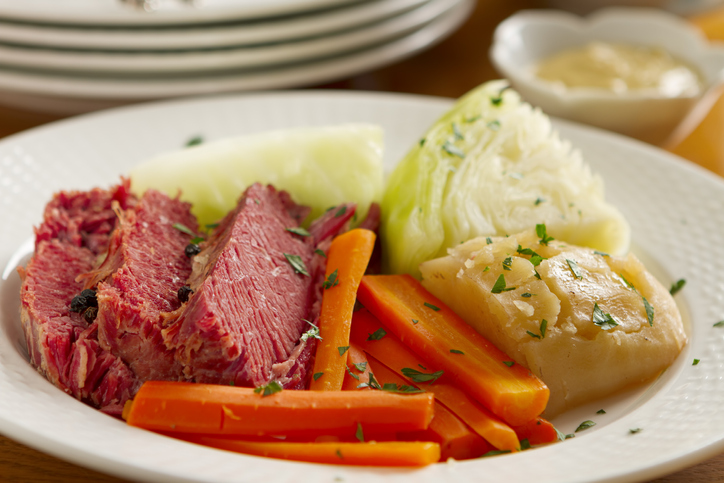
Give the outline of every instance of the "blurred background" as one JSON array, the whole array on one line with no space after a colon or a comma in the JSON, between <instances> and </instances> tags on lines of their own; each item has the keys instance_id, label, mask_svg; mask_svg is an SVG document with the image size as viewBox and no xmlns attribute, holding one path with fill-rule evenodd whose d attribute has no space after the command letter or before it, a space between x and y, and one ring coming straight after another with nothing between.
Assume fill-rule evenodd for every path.
<instances>
[{"instance_id":1,"label":"blurred background","mask_svg":"<svg viewBox=\"0 0 724 483\"><path fill-rule=\"evenodd\" d=\"M596 14L608 6L644 7L671 15L693 32L698 58L710 72L702 89L677 122L650 141L720 175L724 175L724 106L721 70L713 52L724 47L724 29L724 0L249 0L0 0L0 138L65 118L111 107L178 97L278 89L322 89L384 91L456 98L485 81L504 77L489 55L496 31L503 21L524 10L541 9L549 13ZM122 481L55 459L0 436L0 481L46 482ZM687 470L656 480L660 482L724 482L724 456L720 455ZM518 32L511 39L519 43L526 37Z\"/></svg>"}]
</instances>

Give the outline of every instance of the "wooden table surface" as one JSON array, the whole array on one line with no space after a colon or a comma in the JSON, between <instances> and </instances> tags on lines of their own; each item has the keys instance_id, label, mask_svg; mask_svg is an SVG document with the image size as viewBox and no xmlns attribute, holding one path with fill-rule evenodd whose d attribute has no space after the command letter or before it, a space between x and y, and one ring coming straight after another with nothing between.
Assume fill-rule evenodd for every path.
<instances>
[{"instance_id":1,"label":"wooden table surface","mask_svg":"<svg viewBox=\"0 0 724 483\"><path fill-rule=\"evenodd\" d=\"M413 93L438 96L457 97L484 81L499 77L490 63L488 54L492 33L496 25L518 9L543 7L543 2L534 0L479 0L476 10L467 22L454 34L433 48L396 64L327 85L312 87L320 88L370 90ZM0 482L44 483L77 482L121 482L126 481L72 464L42 453L0 435ZM660 483L724 482L724 452L699 464L652 481ZM56 120L58 116L29 112L0 106L0 138L18 132Z\"/></svg>"}]
</instances>

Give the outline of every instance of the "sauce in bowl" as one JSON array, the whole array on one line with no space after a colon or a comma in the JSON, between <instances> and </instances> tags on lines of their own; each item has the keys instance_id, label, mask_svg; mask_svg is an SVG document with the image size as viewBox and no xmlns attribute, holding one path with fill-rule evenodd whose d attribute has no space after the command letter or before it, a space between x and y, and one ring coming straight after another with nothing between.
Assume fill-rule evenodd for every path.
<instances>
[{"instance_id":1,"label":"sauce in bowl","mask_svg":"<svg viewBox=\"0 0 724 483\"><path fill-rule=\"evenodd\" d=\"M586 45L562 51L542 60L535 68L535 75L540 79L551 82L564 89L592 88L605 90L618 94L623 94L632 91L650 91L662 97L687 97L699 95L703 87L702 77L696 71L661 48L599 42L592 42Z\"/></svg>"}]
</instances>

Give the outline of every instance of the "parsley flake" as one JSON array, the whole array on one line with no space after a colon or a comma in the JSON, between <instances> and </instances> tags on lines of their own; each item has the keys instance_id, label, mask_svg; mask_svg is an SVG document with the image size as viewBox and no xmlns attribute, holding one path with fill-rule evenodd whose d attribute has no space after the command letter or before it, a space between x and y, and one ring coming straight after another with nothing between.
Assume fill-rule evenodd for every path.
<instances>
[{"instance_id":1,"label":"parsley flake","mask_svg":"<svg viewBox=\"0 0 724 483\"><path fill-rule=\"evenodd\" d=\"M316 249L314 253L321 256L326 258L326 255L324 251L320 249Z\"/></svg>"},{"instance_id":2,"label":"parsley flake","mask_svg":"<svg viewBox=\"0 0 724 483\"><path fill-rule=\"evenodd\" d=\"M314 381L316 381L321 377L322 377L324 373L322 372L317 372L319 373L314 373L313 376Z\"/></svg>"},{"instance_id":3,"label":"parsley flake","mask_svg":"<svg viewBox=\"0 0 724 483\"><path fill-rule=\"evenodd\" d=\"M530 336L534 338L541 339L541 336L532 332L528 330L525 332Z\"/></svg>"},{"instance_id":4,"label":"parsley flake","mask_svg":"<svg viewBox=\"0 0 724 483\"><path fill-rule=\"evenodd\" d=\"M187 227L184 225L180 223L175 223L171 226L175 229L192 237L196 237L196 234Z\"/></svg>"},{"instance_id":5,"label":"parsley flake","mask_svg":"<svg viewBox=\"0 0 724 483\"><path fill-rule=\"evenodd\" d=\"M221 223L210 223L205 225L205 228L209 229L213 229L217 228L220 224Z\"/></svg>"},{"instance_id":6,"label":"parsley flake","mask_svg":"<svg viewBox=\"0 0 724 483\"><path fill-rule=\"evenodd\" d=\"M344 458L340 449L337 449L335 453L338 458L343 460Z\"/></svg>"},{"instance_id":7,"label":"parsley flake","mask_svg":"<svg viewBox=\"0 0 724 483\"><path fill-rule=\"evenodd\" d=\"M521 293L521 297L528 298L533 297L531 296L535 295L527 292L522 294Z\"/></svg>"},{"instance_id":8,"label":"parsley flake","mask_svg":"<svg viewBox=\"0 0 724 483\"><path fill-rule=\"evenodd\" d=\"M509 271L513 270L512 269L512 257L507 257L502 263L503 269Z\"/></svg>"},{"instance_id":9,"label":"parsley flake","mask_svg":"<svg viewBox=\"0 0 724 483\"><path fill-rule=\"evenodd\" d=\"M197 135L193 137L189 139L188 139L185 145L186 147L190 147L202 144L204 140L204 139L201 135Z\"/></svg>"},{"instance_id":10,"label":"parsley flake","mask_svg":"<svg viewBox=\"0 0 724 483\"><path fill-rule=\"evenodd\" d=\"M358 422L357 425L357 429L355 435L357 439L361 442L363 442L365 441L362 427L361 423Z\"/></svg>"},{"instance_id":11,"label":"parsley flake","mask_svg":"<svg viewBox=\"0 0 724 483\"><path fill-rule=\"evenodd\" d=\"M422 138L421 140L420 138L419 145L420 147L424 146L425 142L426 142L426 138Z\"/></svg>"},{"instance_id":12,"label":"parsley flake","mask_svg":"<svg viewBox=\"0 0 724 483\"><path fill-rule=\"evenodd\" d=\"M418 324L419 322L419 320L413 319L412 318L412 323L414 324Z\"/></svg>"},{"instance_id":13,"label":"parsley flake","mask_svg":"<svg viewBox=\"0 0 724 483\"><path fill-rule=\"evenodd\" d=\"M334 216L337 218L342 216L346 213L347 207L344 205L342 205L337 211Z\"/></svg>"},{"instance_id":14,"label":"parsley flake","mask_svg":"<svg viewBox=\"0 0 724 483\"><path fill-rule=\"evenodd\" d=\"M619 325L617 321L609 314L603 312L600 308L597 303L595 303L592 318L593 323L598 326L603 330L609 330Z\"/></svg>"},{"instance_id":15,"label":"parsley flake","mask_svg":"<svg viewBox=\"0 0 724 483\"><path fill-rule=\"evenodd\" d=\"M422 383L427 382L431 384L443 375L444 371L441 370L430 374L421 372L411 368L402 368L401 373L406 377L410 379L414 382Z\"/></svg>"},{"instance_id":16,"label":"parsley flake","mask_svg":"<svg viewBox=\"0 0 724 483\"><path fill-rule=\"evenodd\" d=\"M456 349L452 349L451 348L450 353L464 355L464 352Z\"/></svg>"},{"instance_id":17,"label":"parsley flake","mask_svg":"<svg viewBox=\"0 0 724 483\"><path fill-rule=\"evenodd\" d=\"M306 322L312 326L313 327L301 335L300 340L302 341L306 341L310 338L314 338L319 340L323 340L322 339L319 335L319 327L316 326L310 322L305 320L305 322Z\"/></svg>"},{"instance_id":18,"label":"parsley flake","mask_svg":"<svg viewBox=\"0 0 724 483\"><path fill-rule=\"evenodd\" d=\"M460 130L459 126L455 123L453 121L452 126L452 130L454 135L456 139L460 140L464 139L464 136Z\"/></svg>"},{"instance_id":19,"label":"parsley flake","mask_svg":"<svg viewBox=\"0 0 724 483\"><path fill-rule=\"evenodd\" d=\"M578 266L576 261L570 259L566 259L566 261L569 267L577 279L582 280L583 277L581 272Z\"/></svg>"},{"instance_id":20,"label":"parsley flake","mask_svg":"<svg viewBox=\"0 0 724 483\"><path fill-rule=\"evenodd\" d=\"M724 325L724 320L717 322L713 324L713 327L723 327Z\"/></svg>"},{"instance_id":21,"label":"parsley flake","mask_svg":"<svg viewBox=\"0 0 724 483\"><path fill-rule=\"evenodd\" d=\"M282 391L282 387L275 381L270 381L268 384L257 387L254 389L254 393L261 394L262 398Z\"/></svg>"},{"instance_id":22,"label":"parsley flake","mask_svg":"<svg viewBox=\"0 0 724 483\"><path fill-rule=\"evenodd\" d=\"M559 441L563 441L567 439L573 438L576 436L573 434L566 434L555 428L558 438Z\"/></svg>"},{"instance_id":23,"label":"parsley flake","mask_svg":"<svg viewBox=\"0 0 724 483\"><path fill-rule=\"evenodd\" d=\"M488 244L488 245L493 243L492 239L490 238L492 237L486 237L486 244Z\"/></svg>"},{"instance_id":24,"label":"parsley flake","mask_svg":"<svg viewBox=\"0 0 724 483\"><path fill-rule=\"evenodd\" d=\"M365 361L366 362L353 363L354 367L360 372L365 372L368 363Z\"/></svg>"},{"instance_id":25,"label":"parsley flake","mask_svg":"<svg viewBox=\"0 0 724 483\"><path fill-rule=\"evenodd\" d=\"M538 196L534 202L535 207L536 206L546 201L544 198L539 197Z\"/></svg>"},{"instance_id":26,"label":"parsley flake","mask_svg":"<svg viewBox=\"0 0 724 483\"><path fill-rule=\"evenodd\" d=\"M497 294L508 291L515 290L515 287L506 287L506 283L503 274L500 274L493 287L490 293Z\"/></svg>"},{"instance_id":27,"label":"parsley flake","mask_svg":"<svg viewBox=\"0 0 724 483\"><path fill-rule=\"evenodd\" d=\"M348 374L353 378L358 381L360 380L360 377L352 372L350 368L347 366L345 366L345 368Z\"/></svg>"},{"instance_id":28,"label":"parsley flake","mask_svg":"<svg viewBox=\"0 0 724 483\"><path fill-rule=\"evenodd\" d=\"M302 259L301 256L287 253L283 253L284 256L296 273L299 273L306 276L310 276Z\"/></svg>"},{"instance_id":29,"label":"parsley flake","mask_svg":"<svg viewBox=\"0 0 724 483\"><path fill-rule=\"evenodd\" d=\"M679 292L685 285L687 280L683 279L679 279L679 280L672 284L670 289L670 293L672 296Z\"/></svg>"},{"instance_id":30,"label":"parsley flake","mask_svg":"<svg viewBox=\"0 0 724 483\"><path fill-rule=\"evenodd\" d=\"M501 126L501 124L499 120L495 120L488 122L487 125L488 128L493 131L497 131L500 130Z\"/></svg>"},{"instance_id":31,"label":"parsley flake","mask_svg":"<svg viewBox=\"0 0 724 483\"><path fill-rule=\"evenodd\" d=\"M425 392L420 389L413 386L407 385L398 385L394 383L385 383L382 388L383 391L398 393L420 393Z\"/></svg>"},{"instance_id":32,"label":"parsley flake","mask_svg":"<svg viewBox=\"0 0 724 483\"><path fill-rule=\"evenodd\" d=\"M508 367L512 367L515 363L514 361L503 361L503 365L504 364Z\"/></svg>"},{"instance_id":33,"label":"parsley flake","mask_svg":"<svg viewBox=\"0 0 724 483\"><path fill-rule=\"evenodd\" d=\"M701 359L694 359L692 365L694 365L694 366L699 364L700 360Z\"/></svg>"},{"instance_id":34,"label":"parsley flake","mask_svg":"<svg viewBox=\"0 0 724 483\"><path fill-rule=\"evenodd\" d=\"M290 227L285 229L287 231L300 236L305 237L311 236L311 235L307 230L302 227Z\"/></svg>"},{"instance_id":35,"label":"parsley flake","mask_svg":"<svg viewBox=\"0 0 724 483\"><path fill-rule=\"evenodd\" d=\"M554 238L547 235L547 230L545 224L536 224L536 234L540 239L539 244L547 246L549 242L554 240Z\"/></svg>"},{"instance_id":36,"label":"parsley flake","mask_svg":"<svg viewBox=\"0 0 724 483\"><path fill-rule=\"evenodd\" d=\"M374 332L368 335L367 341L377 341L381 339L387 334L385 330L383 328L379 328Z\"/></svg>"},{"instance_id":37,"label":"parsley flake","mask_svg":"<svg viewBox=\"0 0 724 483\"><path fill-rule=\"evenodd\" d=\"M450 143L446 141L442 146L442 149L448 153L448 154L459 157L459 158L463 159L465 158L465 154L461 149Z\"/></svg>"},{"instance_id":38,"label":"parsley flake","mask_svg":"<svg viewBox=\"0 0 724 483\"><path fill-rule=\"evenodd\" d=\"M603 409L601 409L597 411L596 414L606 414L606 411Z\"/></svg>"},{"instance_id":39,"label":"parsley flake","mask_svg":"<svg viewBox=\"0 0 724 483\"><path fill-rule=\"evenodd\" d=\"M653 326L654 316L654 307L649 303L645 297L642 297L643 302L645 309L648 321L650 326Z\"/></svg>"},{"instance_id":40,"label":"parsley flake","mask_svg":"<svg viewBox=\"0 0 724 483\"><path fill-rule=\"evenodd\" d=\"M528 439L526 438L521 440L520 441L520 449L522 450L526 450L531 448L531 445Z\"/></svg>"},{"instance_id":41,"label":"parsley flake","mask_svg":"<svg viewBox=\"0 0 724 483\"><path fill-rule=\"evenodd\" d=\"M577 432L585 430L590 428L596 425L595 421L590 420L586 420L579 424L579 425L575 430L574 432Z\"/></svg>"},{"instance_id":42,"label":"parsley flake","mask_svg":"<svg viewBox=\"0 0 724 483\"><path fill-rule=\"evenodd\" d=\"M630 434L635 434L640 432L644 429L640 428L633 428L629 429L629 431Z\"/></svg>"},{"instance_id":43,"label":"parsley flake","mask_svg":"<svg viewBox=\"0 0 724 483\"><path fill-rule=\"evenodd\" d=\"M424 305L425 306L435 311L439 311L442 310L438 307L434 305L427 302L425 302Z\"/></svg>"},{"instance_id":44,"label":"parsley flake","mask_svg":"<svg viewBox=\"0 0 724 483\"><path fill-rule=\"evenodd\" d=\"M346 353L349 348L349 346L342 346L344 347L339 347L337 348L340 356L342 356Z\"/></svg>"},{"instance_id":45,"label":"parsley flake","mask_svg":"<svg viewBox=\"0 0 724 483\"><path fill-rule=\"evenodd\" d=\"M511 453L511 450L492 450L488 452L481 456L481 458L487 457L500 455L504 454Z\"/></svg>"},{"instance_id":46,"label":"parsley flake","mask_svg":"<svg viewBox=\"0 0 724 483\"><path fill-rule=\"evenodd\" d=\"M593 253L598 255L606 257L610 256L609 254L604 252L595 250Z\"/></svg>"},{"instance_id":47,"label":"parsley flake","mask_svg":"<svg viewBox=\"0 0 724 483\"><path fill-rule=\"evenodd\" d=\"M339 284L338 271L336 268L328 277L322 285L324 289L329 289Z\"/></svg>"}]
</instances>

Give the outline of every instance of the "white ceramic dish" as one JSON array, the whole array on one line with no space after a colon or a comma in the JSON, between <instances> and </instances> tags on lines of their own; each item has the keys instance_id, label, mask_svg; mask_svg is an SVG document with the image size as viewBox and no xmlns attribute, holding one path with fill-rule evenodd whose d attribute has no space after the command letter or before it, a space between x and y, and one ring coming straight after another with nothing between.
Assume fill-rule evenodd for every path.
<instances>
[{"instance_id":1,"label":"white ceramic dish","mask_svg":"<svg viewBox=\"0 0 724 483\"><path fill-rule=\"evenodd\" d=\"M28 365L18 313L19 279L13 268L32 248L32 225L40 222L43 205L56 190L110 185L139 161L181 146L192 136L201 134L208 140L269 129L351 122L375 122L384 128L386 141L385 164L390 169L435 119L451 106L451 100L404 95L310 91L202 98L123 108L60 122L11 137L0 142L0 223L5 227L0 254L0 266L5 266L0 293L0 432L23 443L78 464L134 480L159 481L250 482L278 483L290 481L399 482L511 482L562 483L621 482L651 479L696 463L724 450L724 413L718 409L724 396L724 330L711 325L724 317L724 258L709 255L712 247L724 246L724 182L716 176L663 151L623 137L557 120L554 126L581 151L591 166L606 180L607 196L631 222L635 251L664 284L684 277L688 284L676 297L689 327L690 341L674 364L653 384L568 412L553 420L559 429L570 434L582 420L593 419L598 425L567 441L517 454L432 466L418 470L335 467L256 458L195 446L136 429L87 407L51 385ZM595 414L603 407L607 415ZM702 361L693 367L692 358ZM632 435L631 428L643 429Z\"/></svg>"},{"instance_id":2,"label":"white ceramic dish","mask_svg":"<svg viewBox=\"0 0 724 483\"><path fill-rule=\"evenodd\" d=\"M0 0L0 19L58 25L124 26L172 25L209 23L262 18L295 14L357 2L366 0L152 0L146 3L154 8L145 9L134 7L133 0L63 0L62 6L55 0Z\"/></svg>"},{"instance_id":3,"label":"white ceramic dish","mask_svg":"<svg viewBox=\"0 0 724 483\"><path fill-rule=\"evenodd\" d=\"M76 77L5 70L0 70L0 103L20 108L67 115L76 114L138 101L173 97L247 90L271 89L302 86L334 80L376 68L412 55L440 41L455 30L468 17L475 5L475 0L464 0L450 11L414 32L398 39L339 57L269 69L226 73L219 75L184 78L123 80L114 78L90 77Z\"/></svg>"},{"instance_id":4,"label":"white ceramic dish","mask_svg":"<svg viewBox=\"0 0 724 483\"><path fill-rule=\"evenodd\" d=\"M701 33L681 18L663 11L654 9L612 8L598 11L584 18L560 11L522 11L503 21L496 29L490 55L496 69L512 83L525 99L552 115L600 127L654 143L661 143L698 100L700 96L671 98L643 92L620 94L592 89L556 89L553 84L539 79L534 75L534 66L544 58L568 48L584 45L594 40L661 47L696 68L703 77L707 88L713 88L721 82L724 65L724 47L708 43Z\"/></svg>"},{"instance_id":5,"label":"white ceramic dish","mask_svg":"<svg viewBox=\"0 0 724 483\"><path fill-rule=\"evenodd\" d=\"M25 23L0 22L0 41L21 45L38 47L92 50L148 51L215 48L251 45L300 39L342 31L385 19L421 5L430 0L371 0L363 3L350 3L335 9L286 17L260 19L231 24L182 26L159 28L111 28L80 26L61 26Z\"/></svg>"},{"instance_id":6,"label":"white ceramic dish","mask_svg":"<svg viewBox=\"0 0 724 483\"><path fill-rule=\"evenodd\" d=\"M232 69L246 69L306 62L313 60L342 54L380 44L413 32L461 4L464 0L431 0L425 4L386 19L329 34L296 41L210 50L155 52L96 52L25 48L20 46L0 45L0 63L8 67L39 69L47 73L84 73L90 75L101 73L124 77L132 75L156 76L170 73L185 75L203 74Z\"/></svg>"}]
</instances>

